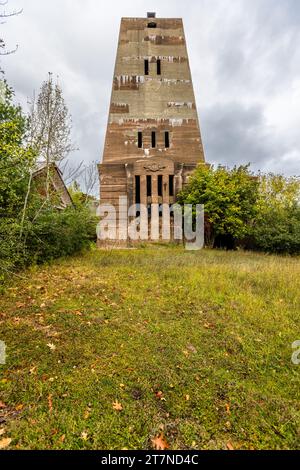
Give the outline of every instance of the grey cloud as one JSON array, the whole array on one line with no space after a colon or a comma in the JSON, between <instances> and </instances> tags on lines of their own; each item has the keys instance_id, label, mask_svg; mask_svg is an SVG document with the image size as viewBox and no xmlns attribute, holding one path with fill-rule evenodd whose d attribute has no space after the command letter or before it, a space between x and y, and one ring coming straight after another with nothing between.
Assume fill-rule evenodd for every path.
<instances>
[{"instance_id":1,"label":"grey cloud","mask_svg":"<svg viewBox=\"0 0 300 470\"><path fill-rule=\"evenodd\" d=\"M225 105L217 104L203 111L202 116L202 127L204 139L204 144L208 161L218 164L225 164L238 165L250 163L253 170L257 170L262 169L267 170L272 167L281 159L284 161L284 157L288 152L289 146L279 140L274 135L271 129L266 126L264 120L263 108L259 106L245 107L236 102L232 102ZM296 169L294 166L289 167L287 173L294 173ZM278 171L278 162L276 165Z\"/></svg>"}]
</instances>

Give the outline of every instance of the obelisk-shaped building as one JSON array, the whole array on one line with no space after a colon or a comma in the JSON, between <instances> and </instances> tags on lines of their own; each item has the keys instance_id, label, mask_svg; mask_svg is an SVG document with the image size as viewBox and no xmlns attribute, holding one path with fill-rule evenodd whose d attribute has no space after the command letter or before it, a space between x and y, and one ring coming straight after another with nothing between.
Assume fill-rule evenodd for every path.
<instances>
[{"instance_id":1,"label":"obelisk-shaped building","mask_svg":"<svg viewBox=\"0 0 300 470\"><path fill-rule=\"evenodd\" d=\"M104 149L103 162L99 165L101 192L101 202L118 206L120 196L127 196L130 204L175 203L176 195L182 188L197 165L205 162L186 43L182 19L156 18L155 13L148 13L147 18L122 18L113 83L107 131Z\"/></svg>"}]
</instances>

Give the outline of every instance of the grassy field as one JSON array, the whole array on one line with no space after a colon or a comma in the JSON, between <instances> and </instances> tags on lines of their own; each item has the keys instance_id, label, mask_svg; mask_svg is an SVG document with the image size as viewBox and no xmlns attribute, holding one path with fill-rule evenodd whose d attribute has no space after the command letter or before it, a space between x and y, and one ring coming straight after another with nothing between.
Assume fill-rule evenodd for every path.
<instances>
[{"instance_id":1,"label":"grassy field","mask_svg":"<svg viewBox=\"0 0 300 470\"><path fill-rule=\"evenodd\" d=\"M6 365L0 366L0 446L12 449L150 449L160 446L175 449L300 449L300 366L291 364L292 343L300 338L300 259L270 257L256 254L204 251L192 253L179 248L153 247L128 251L96 251L25 272L22 279L13 280L0 297L0 340L5 341L8 355Z\"/></svg>"}]
</instances>

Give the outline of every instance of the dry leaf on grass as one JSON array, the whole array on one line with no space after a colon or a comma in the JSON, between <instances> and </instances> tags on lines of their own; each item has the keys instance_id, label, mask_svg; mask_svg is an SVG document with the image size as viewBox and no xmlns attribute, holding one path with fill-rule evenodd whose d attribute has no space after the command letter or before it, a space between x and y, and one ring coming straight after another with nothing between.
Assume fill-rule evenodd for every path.
<instances>
[{"instance_id":1,"label":"dry leaf on grass","mask_svg":"<svg viewBox=\"0 0 300 470\"><path fill-rule=\"evenodd\" d=\"M82 432L81 434L81 438L83 441L87 441L88 440L88 436L87 432Z\"/></svg>"},{"instance_id":2,"label":"dry leaf on grass","mask_svg":"<svg viewBox=\"0 0 300 470\"><path fill-rule=\"evenodd\" d=\"M52 413L53 407L52 396L51 393L48 397L48 403L49 413Z\"/></svg>"},{"instance_id":3,"label":"dry leaf on grass","mask_svg":"<svg viewBox=\"0 0 300 470\"><path fill-rule=\"evenodd\" d=\"M227 449L231 451L234 451L234 448L231 442L229 441L227 444Z\"/></svg>"},{"instance_id":4,"label":"dry leaf on grass","mask_svg":"<svg viewBox=\"0 0 300 470\"><path fill-rule=\"evenodd\" d=\"M12 440L13 439L7 438L0 440L0 450L5 449L11 444Z\"/></svg>"},{"instance_id":5,"label":"dry leaf on grass","mask_svg":"<svg viewBox=\"0 0 300 470\"><path fill-rule=\"evenodd\" d=\"M163 400L164 396L162 391L159 391L155 393L156 398L160 400Z\"/></svg>"},{"instance_id":6,"label":"dry leaf on grass","mask_svg":"<svg viewBox=\"0 0 300 470\"><path fill-rule=\"evenodd\" d=\"M166 450L170 448L170 447L164 435L165 434L160 434L160 435L151 440L154 450Z\"/></svg>"},{"instance_id":7,"label":"dry leaf on grass","mask_svg":"<svg viewBox=\"0 0 300 470\"><path fill-rule=\"evenodd\" d=\"M7 405L1 401L0 402L0 409L4 409L7 408Z\"/></svg>"},{"instance_id":8,"label":"dry leaf on grass","mask_svg":"<svg viewBox=\"0 0 300 470\"><path fill-rule=\"evenodd\" d=\"M47 346L51 351L55 351L56 350L56 346L54 344L50 343L48 344L47 345Z\"/></svg>"},{"instance_id":9,"label":"dry leaf on grass","mask_svg":"<svg viewBox=\"0 0 300 470\"><path fill-rule=\"evenodd\" d=\"M0 429L0 436L4 435L6 433L6 429L5 428L1 428L3 429Z\"/></svg>"},{"instance_id":10,"label":"dry leaf on grass","mask_svg":"<svg viewBox=\"0 0 300 470\"><path fill-rule=\"evenodd\" d=\"M16 411L20 411L24 408L24 404L20 404L16 406L15 409Z\"/></svg>"},{"instance_id":11,"label":"dry leaf on grass","mask_svg":"<svg viewBox=\"0 0 300 470\"><path fill-rule=\"evenodd\" d=\"M122 404L117 401L114 403L113 404L113 408L114 410L119 412L123 411L123 407Z\"/></svg>"}]
</instances>

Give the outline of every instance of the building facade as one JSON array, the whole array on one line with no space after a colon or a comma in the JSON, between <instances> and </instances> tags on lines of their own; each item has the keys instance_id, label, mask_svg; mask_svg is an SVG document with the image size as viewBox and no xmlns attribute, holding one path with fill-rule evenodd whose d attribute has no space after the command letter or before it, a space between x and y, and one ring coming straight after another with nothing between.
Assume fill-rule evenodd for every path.
<instances>
[{"instance_id":1,"label":"building facade","mask_svg":"<svg viewBox=\"0 0 300 470\"><path fill-rule=\"evenodd\" d=\"M102 162L99 166L100 182L100 199L102 204L111 204L117 208L120 196L127 196L129 205L136 204L173 204L176 200L176 195L183 187L198 164L205 162L185 36L182 19L156 18L155 13L148 13L147 18L122 18L121 24L106 137Z\"/></svg>"}]
</instances>

